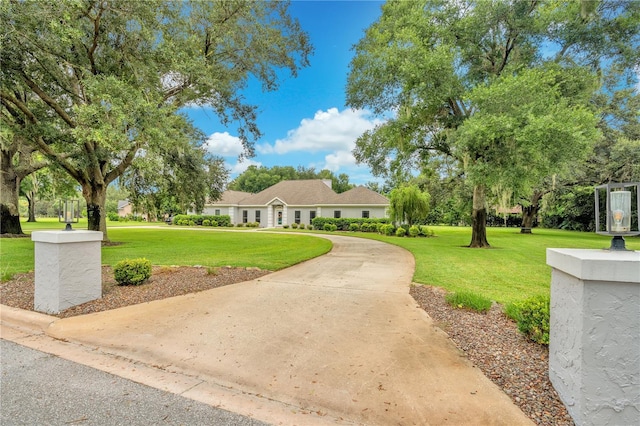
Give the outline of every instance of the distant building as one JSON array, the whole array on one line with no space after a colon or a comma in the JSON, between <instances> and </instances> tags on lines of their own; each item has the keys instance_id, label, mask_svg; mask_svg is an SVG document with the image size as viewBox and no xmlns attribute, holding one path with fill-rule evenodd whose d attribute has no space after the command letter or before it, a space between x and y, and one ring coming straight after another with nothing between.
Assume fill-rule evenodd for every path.
<instances>
[{"instance_id":1,"label":"distant building","mask_svg":"<svg viewBox=\"0 0 640 426\"><path fill-rule=\"evenodd\" d=\"M123 217L125 217L133 213L133 209L132 206L128 200L119 200L117 206L118 216Z\"/></svg>"},{"instance_id":2,"label":"distant building","mask_svg":"<svg viewBox=\"0 0 640 426\"><path fill-rule=\"evenodd\" d=\"M386 218L390 200L376 192L362 186L356 187L343 193L338 194L331 189L331 180L325 179L315 180L296 180L282 181L256 194L229 190L224 192L220 200L205 204L203 214L216 215L229 215L232 224L258 222L260 227L279 227L296 223L310 224L315 217L347 218Z\"/></svg>"}]
</instances>

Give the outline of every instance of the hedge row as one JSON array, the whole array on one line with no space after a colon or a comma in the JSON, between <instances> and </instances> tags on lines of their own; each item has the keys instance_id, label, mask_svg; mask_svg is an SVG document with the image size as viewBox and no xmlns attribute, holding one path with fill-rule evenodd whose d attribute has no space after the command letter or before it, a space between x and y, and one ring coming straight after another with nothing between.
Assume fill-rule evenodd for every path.
<instances>
[{"instance_id":1,"label":"hedge row","mask_svg":"<svg viewBox=\"0 0 640 426\"><path fill-rule=\"evenodd\" d=\"M343 218L338 219L330 218L317 217L312 220L313 225L313 229L328 231L330 232L335 231L366 232L378 233L382 235L403 237L407 236L412 237L427 237L435 235L426 225L402 225L397 227L390 223L387 218L379 219Z\"/></svg>"},{"instance_id":2,"label":"hedge row","mask_svg":"<svg viewBox=\"0 0 640 426\"><path fill-rule=\"evenodd\" d=\"M231 224L230 215L177 215L173 217L173 224L180 225L189 225L187 226L203 225L203 221L205 226L215 226L228 227L232 226Z\"/></svg>"},{"instance_id":3,"label":"hedge row","mask_svg":"<svg viewBox=\"0 0 640 426\"><path fill-rule=\"evenodd\" d=\"M349 231L352 224L357 224L361 227L366 222L370 227L370 224L385 224L389 223L389 219L385 218L378 219L370 218L337 218L317 217L312 220L313 229L324 230L325 224L334 225L336 226L337 230L344 231Z\"/></svg>"}]
</instances>

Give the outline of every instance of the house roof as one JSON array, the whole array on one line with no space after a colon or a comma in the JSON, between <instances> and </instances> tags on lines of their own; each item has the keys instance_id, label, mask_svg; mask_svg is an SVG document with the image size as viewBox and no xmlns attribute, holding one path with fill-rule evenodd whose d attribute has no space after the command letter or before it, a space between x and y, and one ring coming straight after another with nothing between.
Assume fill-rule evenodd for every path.
<instances>
[{"instance_id":1,"label":"house roof","mask_svg":"<svg viewBox=\"0 0 640 426\"><path fill-rule=\"evenodd\" d=\"M367 188L360 186L340 194L335 193L325 181L318 179L312 180L292 180L282 181L256 194L252 194L236 191L225 191L221 199L211 204L216 205L227 205L231 204L244 205L266 205L277 199L288 205L387 205L388 201L385 197Z\"/></svg>"},{"instance_id":2,"label":"house roof","mask_svg":"<svg viewBox=\"0 0 640 426\"><path fill-rule=\"evenodd\" d=\"M357 186L341 194L337 194L340 204L369 204L367 205L380 204L385 205L389 204L389 200L382 195L363 186Z\"/></svg>"},{"instance_id":3,"label":"house roof","mask_svg":"<svg viewBox=\"0 0 640 426\"><path fill-rule=\"evenodd\" d=\"M253 194L247 192L228 190L222 193L221 199L211 204L238 204L242 200Z\"/></svg>"}]
</instances>

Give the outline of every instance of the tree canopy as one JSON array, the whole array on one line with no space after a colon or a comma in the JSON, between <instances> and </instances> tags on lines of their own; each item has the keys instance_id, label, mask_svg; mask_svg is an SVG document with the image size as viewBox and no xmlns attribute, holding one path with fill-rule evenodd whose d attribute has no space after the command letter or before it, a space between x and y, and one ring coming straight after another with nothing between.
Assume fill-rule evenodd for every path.
<instances>
[{"instance_id":1,"label":"tree canopy","mask_svg":"<svg viewBox=\"0 0 640 426\"><path fill-rule=\"evenodd\" d=\"M260 135L256 122L256 109L243 98L242 92L251 77L266 90L276 90L280 69L287 69L294 77L299 68L307 65L311 48L307 35L289 15L287 2L259 2L239 0L220 2L188 1L69 0L17 1L11 0L0 3L0 19L3 23L0 81L3 124L8 127L2 138L21 138L62 168L80 184L87 204L89 228L106 233L105 206L106 187L140 159L168 153L179 157L201 148L202 142L181 109L195 105L210 106L225 124L236 123L247 154L251 156L253 143Z\"/></svg>"},{"instance_id":2,"label":"tree canopy","mask_svg":"<svg viewBox=\"0 0 640 426\"><path fill-rule=\"evenodd\" d=\"M336 175L331 171L324 169L318 172L313 168L285 166L280 166L268 167L251 165L242 173L238 176L229 184L228 188L234 190L252 193L257 193L281 181L286 180L321 179L330 179L332 182L332 189L338 193L344 192L354 187L354 185L349 183L349 177L345 174Z\"/></svg>"},{"instance_id":3,"label":"tree canopy","mask_svg":"<svg viewBox=\"0 0 640 426\"><path fill-rule=\"evenodd\" d=\"M404 185L391 191L389 196L390 204L389 208L391 220L395 222L406 223L410 226L426 218L429 210L429 194L421 191L416 185Z\"/></svg>"},{"instance_id":4,"label":"tree canopy","mask_svg":"<svg viewBox=\"0 0 640 426\"><path fill-rule=\"evenodd\" d=\"M347 103L354 108L369 108L376 113L391 118L358 139L354 154L357 160L369 164L375 174L402 174L397 170L425 168L433 154L451 156L463 167L463 177L473 185L471 248L489 246L486 236L487 190L498 182L516 192L530 192L542 175L559 172L585 153L589 145L598 141L596 113L592 101L596 91L607 80L629 85L640 59L640 3L631 1L575 2L504 1L500 0L467 1L423 0L414 2L390 1L383 6L381 18L369 27L355 49L347 86Z\"/></svg>"}]
</instances>

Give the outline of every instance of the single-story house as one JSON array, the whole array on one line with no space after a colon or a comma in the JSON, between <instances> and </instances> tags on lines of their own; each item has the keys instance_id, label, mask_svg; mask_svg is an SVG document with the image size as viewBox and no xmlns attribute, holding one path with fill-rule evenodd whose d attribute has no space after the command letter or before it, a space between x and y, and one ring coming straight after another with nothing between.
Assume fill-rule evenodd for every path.
<instances>
[{"instance_id":1,"label":"single-story house","mask_svg":"<svg viewBox=\"0 0 640 426\"><path fill-rule=\"evenodd\" d=\"M282 181L256 194L229 190L224 192L220 200L205 204L202 214L209 215L229 215L232 224L258 222L260 227L280 227L294 223L301 224L310 224L315 217L348 218L386 218L390 200L380 194L367 188L360 186L339 194L332 190L331 179L316 179L314 180L296 180Z\"/></svg>"}]
</instances>

